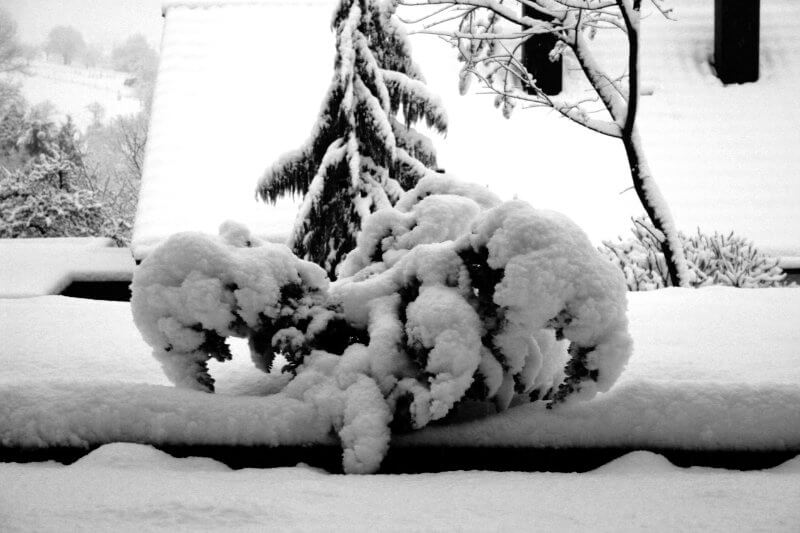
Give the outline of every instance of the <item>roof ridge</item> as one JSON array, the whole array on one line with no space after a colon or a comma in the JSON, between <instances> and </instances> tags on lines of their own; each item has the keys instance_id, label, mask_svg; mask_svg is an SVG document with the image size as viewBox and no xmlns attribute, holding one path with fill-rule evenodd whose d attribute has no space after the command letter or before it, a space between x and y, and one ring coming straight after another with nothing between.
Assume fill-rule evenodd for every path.
<instances>
[{"instance_id":1,"label":"roof ridge","mask_svg":"<svg viewBox=\"0 0 800 533\"><path fill-rule=\"evenodd\" d=\"M250 5L267 5L280 6L303 7L309 7L334 4L334 0L162 0L162 14L166 14L167 11L172 8L206 8Z\"/></svg>"}]
</instances>

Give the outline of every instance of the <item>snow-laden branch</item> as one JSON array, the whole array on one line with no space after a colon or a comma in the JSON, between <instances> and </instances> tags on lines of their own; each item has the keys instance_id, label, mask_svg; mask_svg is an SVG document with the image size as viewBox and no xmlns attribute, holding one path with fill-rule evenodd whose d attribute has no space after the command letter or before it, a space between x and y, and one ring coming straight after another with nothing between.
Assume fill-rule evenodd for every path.
<instances>
[{"instance_id":1,"label":"snow-laden branch","mask_svg":"<svg viewBox=\"0 0 800 533\"><path fill-rule=\"evenodd\" d=\"M639 45L641 0L398 0L401 5L427 5L452 6L454 10L438 10L447 13L447 19L428 17L421 33L433 34L447 39L458 51L463 66L460 75L460 91L467 92L470 78L477 78L495 97L495 104L508 118L519 101L527 106L549 107L573 122L598 133L622 139L625 148L634 188L645 210L657 229L664 233L663 250L673 285L684 285L688 279L681 245L672 216L652 177L635 124L639 101ZM544 94L537 81L520 62L517 51L522 43L543 33L551 33L556 44L550 54L550 60L555 60L565 53L571 54L580 67L586 81L610 116L611 121L597 119L589 115L596 110L584 105L595 100L575 96L575 92L554 96ZM627 42L628 58L625 71L621 74L611 73L598 62L593 51L593 37L598 29L612 29L623 34ZM670 13L662 0L652 0L653 6L668 18ZM456 8L468 8L460 13L460 22L454 29L451 23Z\"/></svg>"}]
</instances>

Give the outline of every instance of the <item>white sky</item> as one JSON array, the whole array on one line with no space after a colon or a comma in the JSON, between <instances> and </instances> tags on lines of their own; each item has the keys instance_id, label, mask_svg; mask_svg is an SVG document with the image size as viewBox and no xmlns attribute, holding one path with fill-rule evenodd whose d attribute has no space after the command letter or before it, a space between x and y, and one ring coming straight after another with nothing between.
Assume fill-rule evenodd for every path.
<instances>
[{"instance_id":1,"label":"white sky","mask_svg":"<svg viewBox=\"0 0 800 533\"><path fill-rule=\"evenodd\" d=\"M18 25L18 34L21 41L31 44L38 44L43 42L51 28L58 25L68 25L74 27L80 31L88 43L97 43L108 49L134 33L142 33L154 47L158 50L162 29L161 0L2 0L2 7L10 12Z\"/></svg>"}]
</instances>

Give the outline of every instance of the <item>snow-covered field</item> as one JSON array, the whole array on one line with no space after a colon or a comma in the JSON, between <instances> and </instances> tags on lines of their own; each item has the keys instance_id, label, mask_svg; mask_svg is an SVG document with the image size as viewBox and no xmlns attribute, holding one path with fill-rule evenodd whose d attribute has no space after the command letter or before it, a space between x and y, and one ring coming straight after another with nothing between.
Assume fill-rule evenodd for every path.
<instances>
[{"instance_id":1,"label":"snow-covered field","mask_svg":"<svg viewBox=\"0 0 800 533\"><path fill-rule=\"evenodd\" d=\"M79 129L84 130L92 121L92 115L87 107L96 102L104 107L106 120L121 115L131 115L140 112L141 105L132 88L124 86L125 80L131 76L127 74L109 70L96 68L89 69L82 66L66 66L54 63L39 61L33 63L30 68L30 75L14 75L13 79L21 84L23 95L32 106L49 100L54 105L56 113L55 119L61 120L70 114Z\"/></svg>"}]
</instances>

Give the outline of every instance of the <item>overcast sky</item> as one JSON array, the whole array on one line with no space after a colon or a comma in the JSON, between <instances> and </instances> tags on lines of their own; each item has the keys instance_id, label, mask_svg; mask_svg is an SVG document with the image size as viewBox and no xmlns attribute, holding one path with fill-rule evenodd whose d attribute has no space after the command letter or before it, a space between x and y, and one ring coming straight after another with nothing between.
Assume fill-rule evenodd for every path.
<instances>
[{"instance_id":1,"label":"overcast sky","mask_svg":"<svg viewBox=\"0 0 800 533\"><path fill-rule=\"evenodd\" d=\"M158 49L162 29L161 0L1 0L0 5L11 13L18 25L18 35L21 41L32 44L41 44L52 27L59 25L73 26L81 32L86 42L100 44L108 48L135 33L142 33L153 46Z\"/></svg>"}]
</instances>

